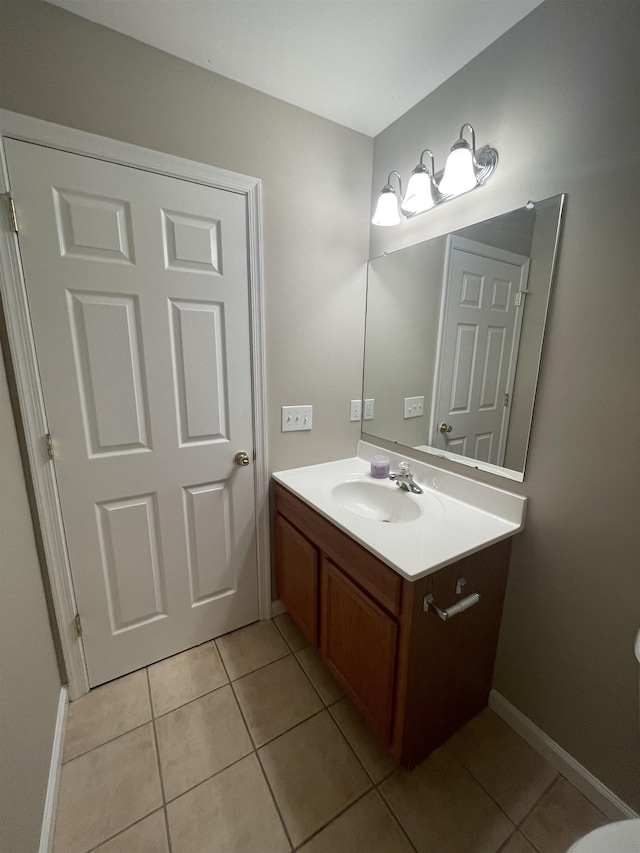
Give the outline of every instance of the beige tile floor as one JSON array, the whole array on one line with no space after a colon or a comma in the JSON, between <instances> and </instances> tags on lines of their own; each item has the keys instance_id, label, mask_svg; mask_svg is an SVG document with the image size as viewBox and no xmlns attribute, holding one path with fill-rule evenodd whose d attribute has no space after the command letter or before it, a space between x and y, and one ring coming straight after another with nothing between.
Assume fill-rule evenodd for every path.
<instances>
[{"instance_id":1,"label":"beige tile floor","mask_svg":"<svg viewBox=\"0 0 640 853\"><path fill-rule=\"evenodd\" d=\"M285 613L270 622L259 622L98 688L70 705L53 853L286 853L495 853L563 853L576 838L608 820L600 812L488 708L409 774L376 742L327 670Z\"/></svg>"}]
</instances>

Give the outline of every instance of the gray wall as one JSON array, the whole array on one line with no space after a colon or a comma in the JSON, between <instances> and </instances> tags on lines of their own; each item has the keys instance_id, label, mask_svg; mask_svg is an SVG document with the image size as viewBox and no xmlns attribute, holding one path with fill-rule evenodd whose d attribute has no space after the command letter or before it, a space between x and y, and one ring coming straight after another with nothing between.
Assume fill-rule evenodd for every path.
<instances>
[{"instance_id":1,"label":"gray wall","mask_svg":"<svg viewBox=\"0 0 640 853\"><path fill-rule=\"evenodd\" d=\"M391 168L407 177L426 144L435 152L438 169L464 121L474 124L479 145L492 144L501 158L493 180L484 188L395 228L371 228L372 257L563 191L569 195L558 273L544 352L525 481L521 486L478 473L477 477L518 491L530 497L526 530L515 540L495 677L496 689L631 806L640 809L638 674L632 643L640 624L638 466L638 355L640 206L638 153L639 7L636 1L548 0L485 51L375 139L372 205Z\"/></svg>"},{"instance_id":2,"label":"gray wall","mask_svg":"<svg viewBox=\"0 0 640 853\"><path fill-rule=\"evenodd\" d=\"M349 400L360 396L369 206L373 141L369 138L38 0L1 0L0 5L0 107L257 177L263 180L263 226L270 465L275 470L353 454L359 435L358 424L349 423ZM280 433L280 405L309 404L314 404L312 432Z\"/></svg>"},{"instance_id":3,"label":"gray wall","mask_svg":"<svg viewBox=\"0 0 640 853\"><path fill-rule=\"evenodd\" d=\"M3 361L0 371L0 577L0 849L4 853L32 853L38 849L58 705L61 687L42 583L5 374Z\"/></svg>"},{"instance_id":4,"label":"gray wall","mask_svg":"<svg viewBox=\"0 0 640 853\"><path fill-rule=\"evenodd\" d=\"M260 178L263 182L263 227L270 468L276 470L354 454L360 426L349 422L349 400L360 397L369 209L373 140L37 0L0 0L0 107ZM40 827L53 732L59 680L49 638L38 636L48 628L24 510L11 506L21 526L19 536L3 503L2 516L12 529L5 544L3 527L2 602L11 611L2 622L2 779L3 833L15 833L15 843L0 841L1 852L32 853ZM312 432L280 434L280 405L310 403L314 406ZM6 459L3 436L2 498L24 492L24 482L17 458ZM4 399L0 403L3 420L11 421Z\"/></svg>"},{"instance_id":5,"label":"gray wall","mask_svg":"<svg viewBox=\"0 0 640 853\"><path fill-rule=\"evenodd\" d=\"M430 421L446 241L444 237L370 260L368 270L367 310L365 344L364 397L374 399L374 418L363 424L364 433L400 442L412 447L427 443ZM404 397L424 396L424 415L404 420Z\"/></svg>"}]
</instances>

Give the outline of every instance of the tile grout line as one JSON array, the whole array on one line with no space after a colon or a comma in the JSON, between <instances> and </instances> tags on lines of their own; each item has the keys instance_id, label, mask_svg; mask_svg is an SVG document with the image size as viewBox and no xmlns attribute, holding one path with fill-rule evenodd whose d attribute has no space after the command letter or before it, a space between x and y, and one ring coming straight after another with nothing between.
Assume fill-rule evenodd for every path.
<instances>
[{"instance_id":1,"label":"tile grout line","mask_svg":"<svg viewBox=\"0 0 640 853\"><path fill-rule=\"evenodd\" d=\"M329 706L325 705L322 709L281 734L283 735L302 725L322 713L327 712L330 720L331 720L350 751L362 769L369 784L365 790L336 814L293 849L298 850L305 844L336 820L349 809L377 787L375 783L339 725L329 710ZM269 744L278 738L274 738L268 742Z\"/></svg>"},{"instance_id":2,"label":"tile grout line","mask_svg":"<svg viewBox=\"0 0 640 853\"><path fill-rule=\"evenodd\" d=\"M250 741L252 745L252 750L241 756L183 791L167 800L165 804L168 805L206 782L210 780L247 757L253 752L257 753L263 746L266 746L285 734L312 718L329 709L324 706L308 717L292 726L258 747L254 745L254 740L245 719L241 707L240 713L245 724ZM235 682L231 682L215 689L217 690L223 687L231 687L233 696L239 705L233 686ZM177 710L198 700L192 700L182 706L178 706ZM216 690L204 695L203 696L209 695ZM166 716L169 714L165 714L161 716Z\"/></svg>"},{"instance_id":3,"label":"tile grout line","mask_svg":"<svg viewBox=\"0 0 640 853\"><path fill-rule=\"evenodd\" d=\"M384 806L394 822L396 824L414 852L414 853L418 853L417 848L406 829L388 803L380 787L381 784L397 771L394 770L376 785L376 790Z\"/></svg>"},{"instance_id":4,"label":"tile grout line","mask_svg":"<svg viewBox=\"0 0 640 853\"><path fill-rule=\"evenodd\" d=\"M212 641L214 642L221 661L230 683L237 681L246 676L264 668L286 657L290 654L294 654L290 651L290 647L286 641L281 635L277 627L278 634L285 644L287 650L284 654L280 655L267 663L259 666L237 677L232 679L225 663L222 652L218 644L218 638ZM227 636L235 632L230 632L230 634L222 636ZM237 630L243 630L242 628Z\"/></svg>"},{"instance_id":5,"label":"tile grout line","mask_svg":"<svg viewBox=\"0 0 640 853\"><path fill-rule=\"evenodd\" d=\"M519 832L517 827L514 831L497 850L496 853L504 853L508 846L512 840ZM539 853L538 849L534 847L535 853Z\"/></svg>"},{"instance_id":6,"label":"tile grout line","mask_svg":"<svg viewBox=\"0 0 640 853\"><path fill-rule=\"evenodd\" d=\"M129 728L77 754L72 757L62 761L62 765L68 764L73 761L88 754L105 745L111 743L121 737L140 728L185 706L192 703L205 696L231 683L225 667L225 671L228 681L203 693L162 713L156 714L151 693L150 683L149 666L135 670L122 676L112 680L106 684L111 684L135 673L145 671L150 711L150 718L135 726ZM215 639L202 643L157 662L155 663L161 663L172 658L211 643L215 644ZM224 667L220 653L216 646L215 647L222 666Z\"/></svg>"},{"instance_id":7,"label":"tile grout line","mask_svg":"<svg viewBox=\"0 0 640 853\"><path fill-rule=\"evenodd\" d=\"M295 654L295 650L276 621L279 617L275 617L270 621L272 621L282 637L289 648L290 648L291 652ZM309 644L308 643L305 637L304 640L305 644ZM304 649L304 646L300 647ZM285 614L280 614L281 616ZM288 611L285 612L288 614Z\"/></svg>"},{"instance_id":8,"label":"tile grout line","mask_svg":"<svg viewBox=\"0 0 640 853\"><path fill-rule=\"evenodd\" d=\"M461 759L447 746L447 742L441 745L446 749L449 754L459 765L470 778L493 803L500 811L514 828L517 830L520 824L511 818L504 808L476 777L470 769L468 769Z\"/></svg>"},{"instance_id":9,"label":"tile grout line","mask_svg":"<svg viewBox=\"0 0 640 853\"><path fill-rule=\"evenodd\" d=\"M380 787L376 787L385 805L409 842L412 848L417 852L417 848L412 840L399 817L396 813L392 805L389 801ZM393 774L389 774L383 781L386 781Z\"/></svg>"},{"instance_id":10,"label":"tile grout line","mask_svg":"<svg viewBox=\"0 0 640 853\"><path fill-rule=\"evenodd\" d=\"M167 805L164 782L161 763L159 746L156 727L156 721L154 707L151 694L151 689L149 671L147 666L146 671L147 684L151 709L154 740L156 755L161 791L166 832L168 844L168 851L171 853L173 849L166 805Z\"/></svg>"},{"instance_id":11,"label":"tile grout line","mask_svg":"<svg viewBox=\"0 0 640 853\"><path fill-rule=\"evenodd\" d=\"M126 730L82 752L72 758L68 759L62 763L63 767L70 764L78 759L86 756L98 749L112 743L121 738L135 731L136 731L153 722L153 718L152 715L149 719L142 723Z\"/></svg>"},{"instance_id":12,"label":"tile grout line","mask_svg":"<svg viewBox=\"0 0 640 853\"><path fill-rule=\"evenodd\" d=\"M157 715L154 715L153 720L159 720L189 705L194 703L203 698L212 694L225 687L230 686L230 682L224 682L218 686L180 704L169 710Z\"/></svg>"},{"instance_id":13,"label":"tile grout line","mask_svg":"<svg viewBox=\"0 0 640 853\"><path fill-rule=\"evenodd\" d=\"M259 767L277 813L286 838L292 852L294 850L294 846L290 834L274 792L260 756L257 749L255 752L255 756Z\"/></svg>"},{"instance_id":14,"label":"tile grout line","mask_svg":"<svg viewBox=\"0 0 640 853\"><path fill-rule=\"evenodd\" d=\"M199 781L167 800L166 806L170 805L177 800L190 793L205 783L210 781L225 771L229 769L251 755L253 750L250 751L241 756L203 779Z\"/></svg>"},{"instance_id":15,"label":"tile grout line","mask_svg":"<svg viewBox=\"0 0 640 853\"><path fill-rule=\"evenodd\" d=\"M547 796L558 781L561 776L558 772L553 780L538 799L532 807L523 818L518 825L517 829L530 845L539 853L544 853L537 845L522 829L523 825L538 807L543 799Z\"/></svg>"},{"instance_id":16,"label":"tile grout line","mask_svg":"<svg viewBox=\"0 0 640 853\"><path fill-rule=\"evenodd\" d=\"M292 850L297 850L318 834L340 816L376 788L375 783L328 708L345 697L341 697L330 705L326 703L308 674L297 658L295 652L276 623L277 629L290 650L290 654L320 700L322 707L317 711L276 735L258 747L246 719L239 699L233 685L243 678L269 666L285 658L280 658L241 677L230 683L236 702L254 748L255 754L283 827L286 836ZM294 845L292 841L260 755L259 750L312 719L326 711L336 728L363 771L369 784L365 791L336 814L331 819L298 845Z\"/></svg>"},{"instance_id":17,"label":"tile grout line","mask_svg":"<svg viewBox=\"0 0 640 853\"><path fill-rule=\"evenodd\" d=\"M534 843L522 830L522 826L535 811L542 801L556 784L562 775L557 770L552 780L521 819L516 822L497 801L484 785L454 752L446 744L443 744L451 756L456 759L463 768L482 789L486 794L503 813L514 826L514 832L520 832L531 845L540 853L544 853Z\"/></svg>"},{"instance_id":18,"label":"tile grout line","mask_svg":"<svg viewBox=\"0 0 640 853\"><path fill-rule=\"evenodd\" d=\"M289 846L290 850L293 850L293 844L291 839L282 814L256 747L254 738L246 719L232 682L230 681L231 688L235 701L253 747L253 753L257 762L270 795L270 796ZM228 676L228 671L220 653L220 657L225 671Z\"/></svg>"},{"instance_id":19,"label":"tile grout line","mask_svg":"<svg viewBox=\"0 0 640 853\"><path fill-rule=\"evenodd\" d=\"M297 657L297 651L301 651L306 648L314 648L310 643L306 643L301 649L295 650L287 640L277 623L276 626L291 649L294 658L324 705L330 716L367 776L371 781L371 787L323 826L306 839L294 849L298 850L326 828L348 810L372 791L376 791L381 800L384 807L394 823L406 839L413 851L417 853L417 849L397 817L387 803L379 788L380 785L396 772L397 768L393 768L377 782L373 778L358 755L339 723L330 709L344 699L349 699L345 694L329 704L327 704Z\"/></svg>"},{"instance_id":20,"label":"tile grout line","mask_svg":"<svg viewBox=\"0 0 640 853\"><path fill-rule=\"evenodd\" d=\"M376 787L376 783L372 776L367 769L363 762L350 742L346 734L335 717L328 708L326 708L332 721L345 742L361 767L370 782L372 787Z\"/></svg>"},{"instance_id":21,"label":"tile grout line","mask_svg":"<svg viewBox=\"0 0 640 853\"><path fill-rule=\"evenodd\" d=\"M356 797L353 801L348 804L310 835L293 848L294 853L298 851L327 828L344 814L352 807L362 800L373 791L376 789L373 785Z\"/></svg>"},{"instance_id":22,"label":"tile grout line","mask_svg":"<svg viewBox=\"0 0 640 853\"><path fill-rule=\"evenodd\" d=\"M174 802L181 797L238 763L251 754L251 751L241 756L193 785L169 800L167 804ZM227 678L227 682L212 690L174 709L174 711L186 706L225 687L229 687L236 702L238 705L237 699L230 680L228 671L215 639L213 641L225 674ZM254 752L255 748L251 734L240 708L240 711L247 733ZM171 711L161 716L167 716Z\"/></svg>"},{"instance_id":23,"label":"tile grout line","mask_svg":"<svg viewBox=\"0 0 640 853\"><path fill-rule=\"evenodd\" d=\"M375 788L384 806L389 813L392 819L399 828L413 850L417 853L417 849L407 831L387 800L380 786L389 779L400 769L400 765L392 770L376 783Z\"/></svg>"},{"instance_id":24,"label":"tile grout line","mask_svg":"<svg viewBox=\"0 0 640 853\"><path fill-rule=\"evenodd\" d=\"M297 657L297 652L292 652L293 656L308 680L318 695L325 708L328 708L334 705L347 695L343 693L336 699L331 702L326 701L314 683L311 677ZM333 678L333 676L327 670L328 674ZM310 649L315 647L309 646Z\"/></svg>"},{"instance_id":25,"label":"tile grout line","mask_svg":"<svg viewBox=\"0 0 640 853\"><path fill-rule=\"evenodd\" d=\"M518 828L520 828L526 820L530 817L540 804L543 799L549 794L551 790L556 784L562 774L557 774L548 786L544 790L540 796L526 813L522 819L518 824Z\"/></svg>"},{"instance_id":26,"label":"tile grout line","mask_svg":"<svg viewBox=\"0 0 640 853\"><path fill-rule=\"evenodd\" d=\"M162 805L155 809L117 832L116 833L101 841L96 845L83 852L84 853L95 853L95 851L99 851L100 847L112 841L117 838L125 832L142 822L153 815L161 811L164 812L164 805Z\"/></svg>"},{"instance_id":27,"label":"tile grout line","mask_svg":"<svg viewBox=\"0 0 640 853\"><path fill-rule=\"evenodd\" d=\"M298 659L295 652L292 651L292 656L296 663L299 668L319 699L323 706L323 708L328 709L329 706L312 680Z\"/></svg>"}]
</instances>

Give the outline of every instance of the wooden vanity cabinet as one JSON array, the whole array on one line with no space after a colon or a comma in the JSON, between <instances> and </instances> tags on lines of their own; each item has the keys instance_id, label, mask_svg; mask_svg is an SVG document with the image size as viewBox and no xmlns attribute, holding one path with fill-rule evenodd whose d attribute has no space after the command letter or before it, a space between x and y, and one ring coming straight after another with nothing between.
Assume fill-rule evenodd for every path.
<instances>
[{"instance_id":1,"label":"wooden vanity cabinet","mask_svg":"<svg viewBox=\"0 0 640 853\"><path fill-rule=\"evenodd\" d=\"M491 686L511 545L509 538L413 582L406 580L282 486L275 485L276 576L278 595L306 637L320 650L321 657L380 741L397 757L405 768L411 769L486 706ZM431 593L439 607L446 608L473 591L481 594L480 603L444 622L434 612L423 612L423 597ZM461 577L467 582L463 591L457 594L455 586Z\"/></svg>"}]
</instances>

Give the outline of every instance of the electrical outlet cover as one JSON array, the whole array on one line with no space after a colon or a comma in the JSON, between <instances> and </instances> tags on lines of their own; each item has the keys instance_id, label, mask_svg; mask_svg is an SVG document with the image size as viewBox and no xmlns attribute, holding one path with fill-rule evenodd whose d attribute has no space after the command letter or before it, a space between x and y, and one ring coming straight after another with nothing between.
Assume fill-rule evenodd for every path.
<instances>
[{"instance_id":1,"label":"electrical outlet cover","mask_svg":"<svg viewBox=\"0 0 640 853\"><path fill-rule=\"evenodd\" d=\"M365 399L364 404L364 420L369 420L373 419L374 415L374 398Z\"/></svg>"}]
</instances>

